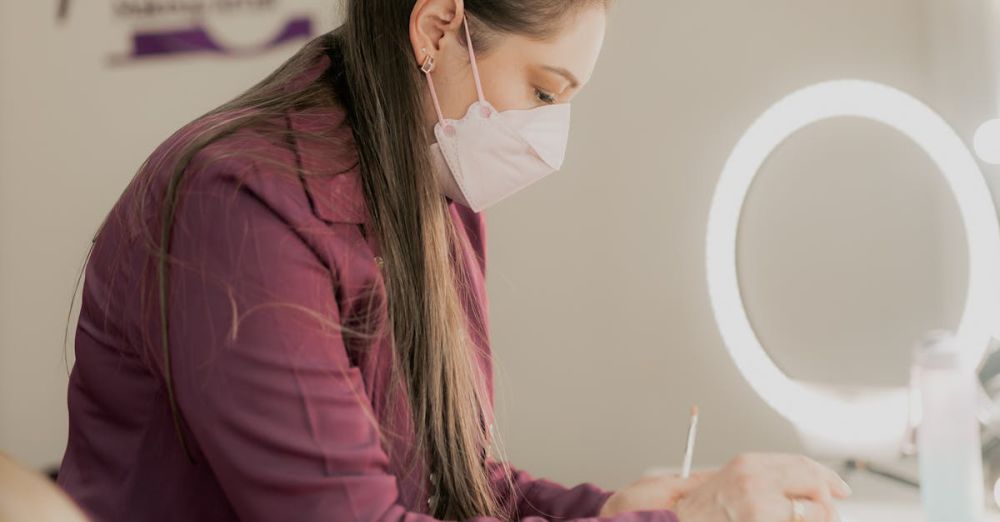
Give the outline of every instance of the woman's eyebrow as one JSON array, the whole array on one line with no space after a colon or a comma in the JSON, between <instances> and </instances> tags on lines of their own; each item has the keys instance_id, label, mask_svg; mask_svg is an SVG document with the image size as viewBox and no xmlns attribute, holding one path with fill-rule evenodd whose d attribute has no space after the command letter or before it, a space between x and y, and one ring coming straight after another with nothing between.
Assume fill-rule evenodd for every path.
<instances>
[{"instance_id":1,"label":"woman's eyebrow","mask_svg":"<svg viewBox=\"0 0 1000 522\"><path fill-rule=\"evenodd\" d=\"M566 69L565 68L547 65L542 66L543 69L560 75L567 79L570 83L572 88L578 87L580 83L576 76Z\"/></svg>"}]
</instances>

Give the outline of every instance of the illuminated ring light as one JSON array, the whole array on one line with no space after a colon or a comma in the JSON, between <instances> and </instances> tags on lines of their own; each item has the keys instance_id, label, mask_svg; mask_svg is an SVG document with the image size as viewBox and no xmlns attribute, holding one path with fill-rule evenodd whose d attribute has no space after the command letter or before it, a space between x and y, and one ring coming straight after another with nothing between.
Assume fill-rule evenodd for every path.
<instances>
[{"instance_id":1,"label":"illuminated ring light","mask_svg":"<svg viewBox=\"0 0 1000 522\"><path fill-rule=\"evenodd\" d=\"M707 275L711 306L722 337L734 362L756 393L804 434L830 441L840 446L897 443L905 431L908 402L906 388L880 388L849 394L789 378L772 361L755 334L745 310L738 284L736 248L741 211L751 184L766 159L785 140L808 125L835 117L859 117L888 125L916 142L930 157L946 179L960 210L969 250L969 281L964 311L956 335L970 361L979 361L987 348L996 323L1000 321L1000 232L991 194L973 155L953 130L937 113L905 92L880 84L855 79L820 83L790 94L765 112L740 139L726 163L713 196L707 228Z\"/></svg>"}]
</instances>

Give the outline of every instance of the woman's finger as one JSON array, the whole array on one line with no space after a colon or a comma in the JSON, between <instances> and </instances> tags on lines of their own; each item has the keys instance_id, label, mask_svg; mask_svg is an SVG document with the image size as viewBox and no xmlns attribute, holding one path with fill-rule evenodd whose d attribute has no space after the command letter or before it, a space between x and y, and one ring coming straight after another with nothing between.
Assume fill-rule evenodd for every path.
<instances>
[{"instance_id":1,"label":"woman's finger","mask_svg":"<svg viewBox=\"0 0 1000 522\"><path fill-rule=\"evenodd\" d=\"M850 495L850 487L833 470L803 455L783 454L777 457L779 465L781 469L780 478L787 494L794 496L797 491L809 491L809 497L817 495L823 490L827 490L835 496L842 498Z\"/></svg>"},{"instance_id":2,"label":"woman's finger","mask_svg":"<svg viewBox=\"0 0 1000 522\"><path fill-rule=\"evenodd\" d=\"M843 482L831 470L807 457L793 454L775 454L770 456L769 463L772 485L786 497L807 499L817 504L827 516L831 516L835 509L833 505L831 487L839 487L838 483Z\"/></svg>"},{"instance_id":3,"label":"woman's finger","mask_svg":"<svg viewBox=\"0 0 1000 522\"><path fill-rule=\"evenodd\" d=\"M692 472L689 477L685 482L685 486L689 489L697 487L716 474L716 470L706 470L702 471Z\"/></svg>"},{"instance_id":4,"label":"woman's finger","mask_svg":"<svg viewBox=\"0 0 1000 522\"><path fill-rule=\"evenodd\" d=\"M793 498L789 500L789 509L785 518L779 518L779 520L787 520L790 522L832 522L835 515L820 504L804 498Z\"/></svg>"},{"instance_id":5,"label":"woman's finger","mask_svg":"<svg viewBox=\"0 0 1000 522\"><path fill-rule=\"evenodd\" d=\"M831 468L803 455L791 454L785 454L784 458L788 459L794 462L798 461L803 467L813 470L816 474L824 478L828 485L832 494L840 498L847 497L851 492L849 485Z\"/></svg>"},{"instance_id":6,"label":"woman's finger","mask_svg":"<svg viewBox=\"0 0 1000 522\"><path fill-rule=\"evenodd\" d=\"M824 483L819 483L811 486L794 487L786 488L785 494L792 498L802 498L814 503L826 512L831 521L836 508L833 506L833 499L828 485Z\"/></svg>"},{"instance_id":7,"label":"woman's finger","mask_svg":"<svg viewBox=\"0 0 1000 522\"><path fill-rule=\"evenodd\" d=\"M831 493L838 498L846 498L852 493L850 486L835 471L824 465L816 463L821 469L827 477Z\"/></svg>"},{"instance_id":8,"label":"woman's finger","mask_svg":"<svg viewBox=\"0 0 1000 522\"><path fill-rule=\"evenodd\" d=\"M851 494L851 490L848 484L832 469L811 459L807 459L810 465L820 476L824 477L832 495L841 498L845 498Z\"/></svg>"}]
</instances>

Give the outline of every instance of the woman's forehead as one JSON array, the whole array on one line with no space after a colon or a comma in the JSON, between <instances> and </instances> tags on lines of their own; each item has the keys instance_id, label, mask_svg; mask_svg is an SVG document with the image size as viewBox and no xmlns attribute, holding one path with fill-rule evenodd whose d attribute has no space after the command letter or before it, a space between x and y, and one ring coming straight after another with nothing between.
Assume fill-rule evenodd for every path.
<instances>
[{"instance_id":1,"label":"woman's forehead","mask_svg":"<svg viewBox=\"0 0 1000 522\"><path fill-rule=\"evenodd\" d=\"M593 71L603 43L606 23L606 9L602 7L580 9L553 35L543 40L535 39L521 35L508 35L498 42L492 53L503 61L516 62L534 65L547 70L562 69L569 72L583 84L588 81Z\"/></svg>"}]
</instances>

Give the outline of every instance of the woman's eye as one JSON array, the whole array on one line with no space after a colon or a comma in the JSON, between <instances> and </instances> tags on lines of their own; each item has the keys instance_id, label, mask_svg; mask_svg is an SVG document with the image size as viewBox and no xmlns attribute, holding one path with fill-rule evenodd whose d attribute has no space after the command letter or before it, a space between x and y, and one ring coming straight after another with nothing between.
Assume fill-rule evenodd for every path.
<instances>
[{"instance_id":1,"label":"woman's eye","mask_svg":"<svg viewBox=\"0 0 1000 522\"><path fill-rule=\"evenodd\" d=\"M554 95L551 94L536 88L535 91L537 99L542 102L548 104L553 104L557 101Z\"/></svg>"}]
</instances>

